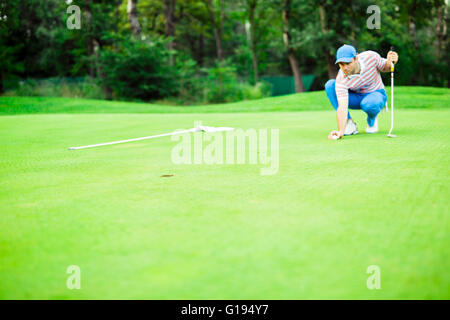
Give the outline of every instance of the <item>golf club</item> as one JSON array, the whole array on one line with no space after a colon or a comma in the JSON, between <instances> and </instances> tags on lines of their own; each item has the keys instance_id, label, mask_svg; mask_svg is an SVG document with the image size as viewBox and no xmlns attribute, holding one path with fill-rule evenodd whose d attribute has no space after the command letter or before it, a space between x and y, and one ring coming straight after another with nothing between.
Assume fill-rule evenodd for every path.
<instances>
[{"instance_id":1,"label":"golf club","mask_svg":"<svg viewBox=\"0 0 450 320\"><path fill-rule=\"evenodd\" d=\"M391 63L391 106L391 125L390 130L387 136L393 138L397 137L396 135L392 134L392 133L394 126L394 63ZM394 49L391 45L390 51L394 51L392 50Z\"/></svg>"},{"instance_id":2,"label":"golf club","mask_svg":"<svg viewBox=\"0 0 450 320\"><path fill-rule=\"evenodd\" d=\"M202 126L200 125L190 129L161 134L150 136L136 138L124 140L115 141L111 142L89 145L74 147L70 147L69 150L76 150L90 148L117 144L143 140L179 134L194 132L198 132L200 131L209 133L234 130L234 128L226 127L216 127Z\"/></svg>"}]
</instances>

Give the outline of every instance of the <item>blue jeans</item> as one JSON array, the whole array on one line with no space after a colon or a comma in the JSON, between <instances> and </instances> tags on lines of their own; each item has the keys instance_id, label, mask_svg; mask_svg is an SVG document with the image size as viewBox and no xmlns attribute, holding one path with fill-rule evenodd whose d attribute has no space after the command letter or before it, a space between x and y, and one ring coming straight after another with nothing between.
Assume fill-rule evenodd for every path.
<instances>
[{"instance_id":1,"label":"blue jeans","mask_svg":"<svg viewBox=\"0 0 450 320\"><path fill-rule=\"evenodd\" d=\"M349 90L348 92L349 100L349 109L362 109L367 115L367 122L369 126L373 126L377 115L383 108L386 104L387 100L387 96L384 89L380 89L370 93L357 93L353 91ZM335 87L336 80L332 79L327 81L325 85L325 89L327 96L333 107L336 111L338 108L338 102ZM350 113L348 113L348 118L351 119Z\"/></svg>"}]
</instances>

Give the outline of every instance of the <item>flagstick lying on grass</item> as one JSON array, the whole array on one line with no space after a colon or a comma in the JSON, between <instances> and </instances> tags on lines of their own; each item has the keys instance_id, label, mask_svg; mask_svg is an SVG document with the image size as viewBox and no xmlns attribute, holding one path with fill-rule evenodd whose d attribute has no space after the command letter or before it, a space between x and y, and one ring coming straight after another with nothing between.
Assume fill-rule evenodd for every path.
<instances>
[{"instance_id":1,"label":"flagstick lying on grass","mask_svg":"<svg viewBox=\"0 0 450 320\"><path fill-rule=\"evenodd\" d=\"M198 132L200 131L212 133L210 132L232 131L235 128L227 127L217 127L201 126L201 125L190 129L161 134L150 136L136 138L116 141L104 143L90 145L74 147L70 147L69 150L76 150L90 148L117 144L130 142L143 140L155 138L160 137L193 132Z\"/></svg>"}]
</instances>

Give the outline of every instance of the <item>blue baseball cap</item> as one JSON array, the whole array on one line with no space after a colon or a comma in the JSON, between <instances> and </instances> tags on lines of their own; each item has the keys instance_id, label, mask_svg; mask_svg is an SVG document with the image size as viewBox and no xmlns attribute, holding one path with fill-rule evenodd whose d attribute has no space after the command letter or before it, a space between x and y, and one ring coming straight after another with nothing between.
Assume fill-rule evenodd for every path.
<instances>
[{"instance_id":1,"label":"blue baseball cap","mask_svg":"<svg viewBox=\"0 0 450 320\"><path fill-rule=\"evenodd\" d=\"M348 63L351 62L354 57L356 57L357 53L355 48L353 46L345 44L338 49L336 54L337 58L335 64L339 63L340 62L344 62Z\"/></svg>"}]
</instances>

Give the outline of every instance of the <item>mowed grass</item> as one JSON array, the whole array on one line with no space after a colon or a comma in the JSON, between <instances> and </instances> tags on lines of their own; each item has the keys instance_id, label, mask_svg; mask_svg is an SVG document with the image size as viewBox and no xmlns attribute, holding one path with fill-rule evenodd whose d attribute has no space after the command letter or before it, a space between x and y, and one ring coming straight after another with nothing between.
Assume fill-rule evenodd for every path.
<instances>
[{"instance_id":1,"label":"mowed grass","mask_svg":"<svg viewBox=\"0 0 450 320\"><path fill-rule=\"evenodd\" d=\"M326 136L335 126L335 115L332 111L272 112L220 112L220 106L211 106L215 113L204 112L167 114L117 113L108 114L62 113L51 114L49 109L22 115L21 104L25 98L0 98L0 105L12 99L16 102L0 119L0 259L0 299L449 299L450 293L449 152L449 90L441 94L440 107L436 108L432 99L410 100L410 105L424 105L424 108L409 108L400 100L396 105L396 139L387 138L390 114L380 115L380 134L368 135L363 133L337 141L327 141ZM279 169L275 175L260 175L263 164L175 165L171 157L172 150L180 142L167 137L101 148L69 151L67 147L150 135L191 127L200 119L205 125L224 126L246 129L279 129ZM81 267L81 290L70 290L66 288L67 268L70 264ZM369 290L366 285L369 265L378 265L381 271L381 290ZM320 106L322 97L314 93L284 97L288 106L296 100L298 110L308 109L302 99L310 99ZM352 114L362 133L365 128L363 112L353 110ZM256 104L271 110L270 98L264 103L257 100ZM35 109L46 105L45 98L41 98ZM282 109L283 97L273 98ZM58 105L56 98L50 98L48 104ZM96 104L87 102L84 110ZM238 109L251 104L245 101ZM126 109L127 103L118 103Z\"/></svg>"},{"instance_id":2,"label":"mowed grass","mask_svg":"<svg viewBox=\"0 0 450 320\"><path fill-rule=\"evenodd\" d=\"M232 103L211 105L187 106L170 106L136 102L132 103L128 102L82 99L38 97L0 97L0 115L16 114L53 113L224 113L247 112L281 112L330 110L330 105L324 92L309 92L302 94L298 94ZM415 109L435 109L448 108L450 99L450 90L445 88L421 87L395 87L395 106L402 108ZM386 87L386 91L390 100L390 88Z\"/></svg>"}]
</instances>

